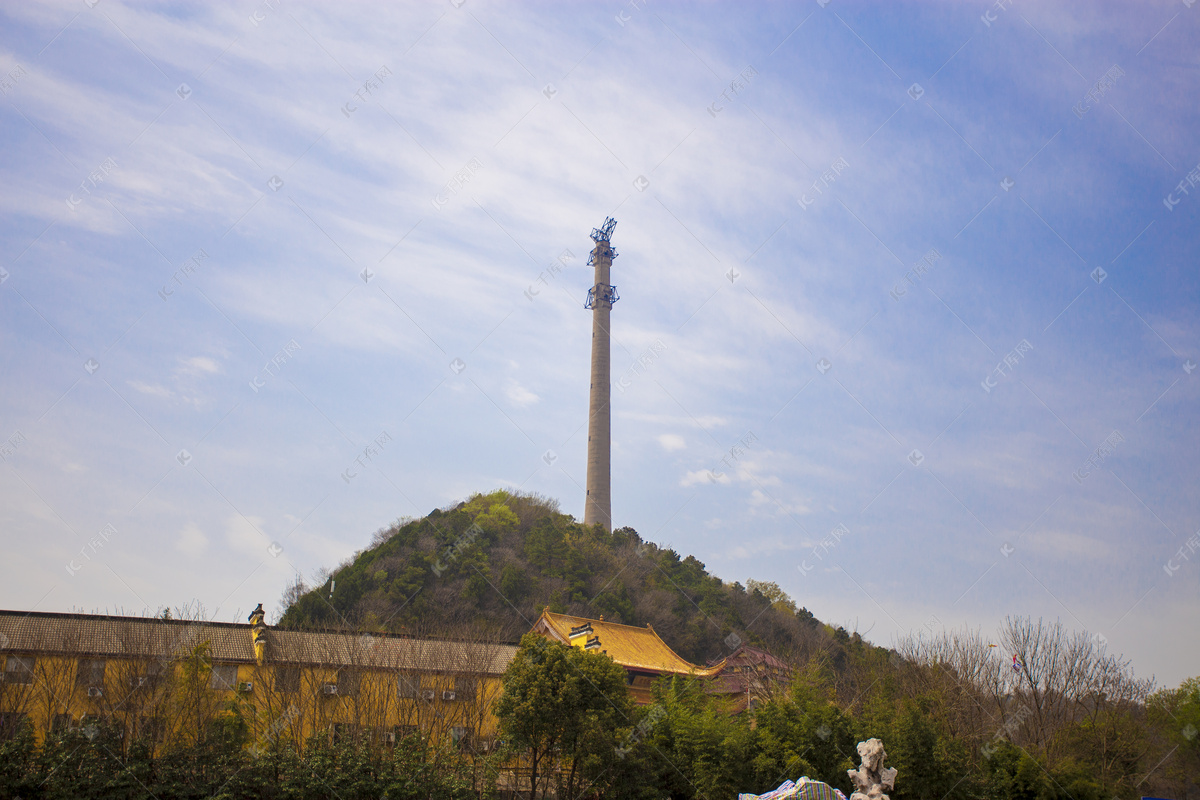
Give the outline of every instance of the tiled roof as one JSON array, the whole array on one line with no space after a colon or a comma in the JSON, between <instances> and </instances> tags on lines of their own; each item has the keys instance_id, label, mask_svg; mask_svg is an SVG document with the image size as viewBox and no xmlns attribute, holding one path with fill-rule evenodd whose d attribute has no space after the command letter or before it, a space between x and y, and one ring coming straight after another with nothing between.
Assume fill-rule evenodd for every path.
<instances>
[{"instance_id":1,"label":"tiled roof","mask_svg":"<svg viewBox=\"0 0 1200 800\"><path fill-rule=\"evenodd\" d=\"M759 666L786 671L790 668L785 662L768 652L759 648L743 644L726 659L726 667L749 665Z\"/></svg>"},{"instance_id":2,"label":"tiled roof","mask_svg":"<svg viewBox=\"0 0 1200 800\"><path fill-rule=\"evenodd\" d=\"M717 674L724 665L723 661L709 667L702 667L692 664L678 655L648 626L644 628L554 613L545 609L534 627L534 632L548 633L563 643L570 644L570 629L590 624L592 630L588 637L599 637L601 651L606 652L617 663L629 669L706 677Z\"/></svg>"},{"instance_id":3,"label":"tiled roof","mask_svg":"<svg viewBox=\"0 0 1200 800\"><path fill-rule=\"evenodd\" d=\"M166 620L151 618L0 610L0 652L59 654L73 656L143 658L166 659L184 654L200 643L208 642L214 662L255 663L250 624ZM502 673L515 654L516 648L510 645L409 638L403 635L299 631L267 628L267 663L342 667L346 666L440 672Z\"/></svg>"},{"instance_id":4,"label":"tiled roof","mask_svg":"<svg viewBox=\"0 0 1200 800\"><path fill-rule=\"evenodd\" d=\"M724 667L712 682L705 688L709 694L732 694L745 693L749 689L760 693L767 684L778 684L785 687L789 680L789 668L786 663L764 650L744 644L724 660Z\"/></svg>"}]
</instances>

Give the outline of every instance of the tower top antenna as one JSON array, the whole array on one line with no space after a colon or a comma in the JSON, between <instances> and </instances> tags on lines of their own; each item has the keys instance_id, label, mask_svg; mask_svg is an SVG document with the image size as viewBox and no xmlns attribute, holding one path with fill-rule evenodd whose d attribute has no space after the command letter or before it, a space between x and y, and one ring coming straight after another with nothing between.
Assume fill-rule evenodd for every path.
<instances>
[{"instance_id":1,"label":"tower top antenna","mask_svg":"<svg viewBox=\"0 0 1200 800\"><path fill-rule=\"evenodd\" d=\"M589 255L587 266L594 266L596 257L602 254L608 257L610 261L618 256L616 249L611 246L610 237L617 223L614 218L607 217L602 227L593 229L591 237L597 246ZM590 301L585 307L591 309Z\"/></svg>"},{"instance_id":2,"label":"tower top antenna","mask_svg":"<svg viewBox=\"0 0 1200 800\"><path fill-rule=\"evenodd\" d=\"M615 218L607 217L602 227L592 229L591 237L597 244L601 242L609 242L612 233L617 223Z\"/></svg>"}]
</instances>

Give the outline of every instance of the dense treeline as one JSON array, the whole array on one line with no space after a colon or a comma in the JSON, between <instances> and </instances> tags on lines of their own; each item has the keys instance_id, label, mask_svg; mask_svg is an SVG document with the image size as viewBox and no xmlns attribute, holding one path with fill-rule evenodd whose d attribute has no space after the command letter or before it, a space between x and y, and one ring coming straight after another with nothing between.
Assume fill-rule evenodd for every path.
<instances>
[{"instance_id":1,"label":"dense treeline","mask_svg":"<svg viewBox=\"0 0 1200 800\"><path fill-rule=\"evenodd\" d=\"M102 718L46 735L39 746L28 723L0 737L0 798L450 798L495 797L498 789L515 788L528 797L598 798L731 800L739 792L761 793L804 774L849 791L846 770L855 765L855 743L880 737L898 774L893 800L1099 800L1148 796L1200 799L1200 678L1154 694L1097 641L1043 621L1008 619L995 647L974 633L953 633L904 642L891 654L851 639L838 670L823 652L796 666L786 686L768 692L751 713L731 714L728 699L706 693L704 682L682 677L656 682L651 705L635 709L628 700L623 670L605 655L525 636L492 707L501 722L500 748L484 753L421 729L394 743L363 727L327 725L303 742L293 741L277 721L262 731L260 715L237 697L223 701L209 688L210 665L201 648L185 659L180 697L195 700L179 715L189 733L163 742L153 729L114 726ZM1019 669L991 650L1014 651Z\"/></svg>"},{"instance_id":2,"label":"dense treeline","mask_svg":"<svg viewBox=\"0 0 1200 800\"><path fill-rule=\"evenodd\" d=\"M553 611L641 626L649 623L682 656L701 665L727 656L733 644L744 640L763 645L779 656L805 658L818 650L831 651L837 659L848 636L818 623L807 610L778 599L771 584L729 584L709 574L700 560L646 542L630 527L608 533L598 526L585 526L558 511L557 503L539 496L499 491L476 496L448 511L436 510L423 519L402 521L376 534L373 545L328 575L314 588L298 580L286 596L280 626L404 631L416 626L446 629L466 625L484 626L505 641L517 641L547 605Z\"/></svg>"},{"instance_id":3,"label":"dense treeline","mask_svg":"<svg viewBox=\"0 0 1200 800\"><path fill-rule=\"evenodd\" d=\"M706 693L700 681L678 678L655 684L653 705L633 711L620 727L608 720L589 735L574 730L589 712L563 675L566 657L546 658L546 642L527 637L508 677L525 695L546 698L529 687L555 688L564 698L563 705L514 704L521 729L541 731L541 738L512 736L508 745L545 743L556 730L557 775L580 774L592 795L609 798L734 798L740 792L762 793L805 774L851 793L847 770L857 765L856 743L872 737L884 740L890 765L900 770L892 800L1095 800L1151 796L1190 800L1200 797L1196 776L1200 767L1200 680L1146 697L1147 684L1132 679L1127 663L1112 657L1093 640L1040 621L1009 619L999 639L1018 652L1018 671L989 651L988 643L970 634L952 634L905 643L909 657L881 657L877 649L852 645L847 667L866 688L849 700L839 697L840 682L824 657L815 658L797 670L788 689L762 702L751 714L730 714L725 699ZM605 657L579 652L571 654L587 684L600 685L598 667L583 663ZM525 797L540 797L530 780L524 781ZM515 727L502 715L505 730Z\"/></svg>"},{"instance_id":4,"label":"dense treeline","mask_svg":"<svg viewBox=\"0 0 1200 800\"><path fill-rule=\"evenodd\" d=\"M464 800L492 795L497 765L469 758L447 746L438 746L414 735L387 749L349 739L335 742L328 734L313 737L301 752L287 745L256 755L248 748L244 729L234 717L215 720L208 734L198 743L157 753L151 741L124 742L118 730L103 725L51 734L39 747L28 724L10 738L0 742L0 798L48 799L104 798L173 800L263 798L315 799L332 797L404 800Z\"/></svg>"}]
</instances>

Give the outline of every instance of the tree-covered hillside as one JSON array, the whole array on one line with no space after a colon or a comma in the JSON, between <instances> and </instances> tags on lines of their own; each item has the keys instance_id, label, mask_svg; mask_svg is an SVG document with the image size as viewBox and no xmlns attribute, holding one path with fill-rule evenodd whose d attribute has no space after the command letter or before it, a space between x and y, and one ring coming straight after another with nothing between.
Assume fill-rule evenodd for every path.
<instances>
[{"instance_id":1,"label":"tree-covered hillside","mask_svg":"<svg viewBox=\"0 0 1200 800\"><path fill-rule=\"evenodd\" d=\"M680 655L700 665L723 657L742 641L760 644L781 656L803 659L818 649L828 653L836 665L852 636L820 624L804 608L798 608L772 583L727 583L708 573L701 561L643 541L634 529L622 528L607 534L600 526L588 527L559 512L557 503L540 496L499 491L474 496L450 510L436 510L421 520L404 520L376 534L373 545L327 576L321 586L306 587L299 583L286 594L281 626L422 632L436 634L470 630L516 642L544 609L642 626L648 624Z\"/></svg>"}]
</instances>

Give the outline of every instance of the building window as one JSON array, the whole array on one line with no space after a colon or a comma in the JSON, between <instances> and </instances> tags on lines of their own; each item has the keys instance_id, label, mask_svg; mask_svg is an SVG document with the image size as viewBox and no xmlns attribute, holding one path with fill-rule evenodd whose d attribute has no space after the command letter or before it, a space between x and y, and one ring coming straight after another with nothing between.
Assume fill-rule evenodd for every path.
<instances>
[{"instance_id":1,"label":"building window","mask_svg":"<svg viewBox=\"0 0 1200 800\"><path fill-rule=\"evenodd\" d=\"M144 664L142 670L131 679L132 688L140 688L151 691L159 687L168 673L169 663L155 659Z\"/></svg>"},{"instance_id":2,"label":"building window","mask_svg":"<svg viewBox=\"0 0 1200 800\"><path fill-rule=\"evenodd\" d=\"M294 693L300 691L301 673L300 668L294 667L276 667L274 671L274 688L276 692L285 693Z\"/></svg>"},{"instance_id":3,"label":"building window","mask_svg":"<svg viewBox=\"0 0 1200 800\"><path fill-rule=\"evenodd\" d=\"M473 677L456 677L454 681L454 689L456 700L463 701L472 701L476 699L478 680Z\"/></svg>"},{"instance_id":4,"label":"building window","mask_svg":"<svg viewBox=\"0 0 1200 800\"><path fill-rule=\"evenodd\" d=\"M398 697L409 699L417 699L420 695L420 680L419 676L402 674L397 676Z\"/></svg>"},{"instance_id":5,"label":"building window","mask_svg":"<svg viewBox=\"0 0 1200 800\"><path fill-rule=\"evenodd\" d=\"M419 728L413 725L394 725L395 744L403 743L406 739L412 738L419 741L420 737Z\"/></svg>"},{"instance_id":6,"label":"building window","mask_svg":"<svg viewBox=\"0 0 1200 800\"><path fill-rule=\"evenodd\" d=\"M79 659L77 667L76 686L82 688L103 687L104 683L106 661L102 659Z\"/></svg>"},{"instance_id":7,"label":"building window","mask_svg":"<svg viewBox=\"0 0 1200 800\"><path fill-rule=\"evenodd\" d=\"M164 729L163 720L157 717L143 716L137 717L137 737L143 739L153 742L159 742L163 741L164 735Z\"/></svg>"},{"instance_id":8,"label":"building window","mask_svg":"<svg viewBox=\"0 0 1200 800\"><path fill-rule=\"evenodd\" d=\"M130 675L129 678L130 690L152 691L160 685L162 677L162 669L160 664L152 664L138 674Z\"/></svg>"},{"instance_id":9,"label":"building window","mask_svg":"<svg viewBox=\"0 0 1200 800\"><path fill-rule=\"evenodd\" d=\"M5 682L11 684L31 684L33 680L33 673L35 662L35 658L31 656L17 656L11 655L6 658L5 669Z\"/></svg>"},{"instance_id":10,"label":"building window","mask_svg":"<svg viewBox=\"0 0 1200 800\"><path fill-rule=\"evenodd\" d=\"M18 733L25 724L27 719L27 714L20 712L7 712L5 713L0 713L0 741L11 739ZM9 660L13 659L10 655Z\"/></svg>"},{"instance_id":11,"label":"building window","mask_svg":"<svg viewBox=\"0 0 1200 800\"><path fill-rule=\"evenodd\" d=\"M362 675L361 671L352 669L340 669L337 675L337 695L343 697L352 697L357 696L360 687Z\"/></svg>"},{"instance_id":12,"label":"building window","mask_svg":"<svg viewBox=\"0 0 1200 800\"><path fill-rule=\"evenodd\" d=\"M360 737L360 730L357 725L349 723L334 723L332 733L332 741L334 745L346 742L358 742Z\"/></svg>"},{"instance_id":13,"label":"building window","mask_svg":"<svg viewBox=\"0 0 1200 800\"><path fill-rule=\"evenodd\" d=\"M213 664L209 686L213 690L232 690L236 688L237 678L237 664Z\"/></svg>"},{"instance_id":14,"label":"building window","mask_svg":"<svg viewBox=\"0 0 1200 800\"><path fill-rule=\"evenodd\" d=\"M450 728L451 736L451 741L454 746L460 749L466 749L470 747L471 739L471 728L464 726L454 726Z\"/></svg>"}]
</instances>

